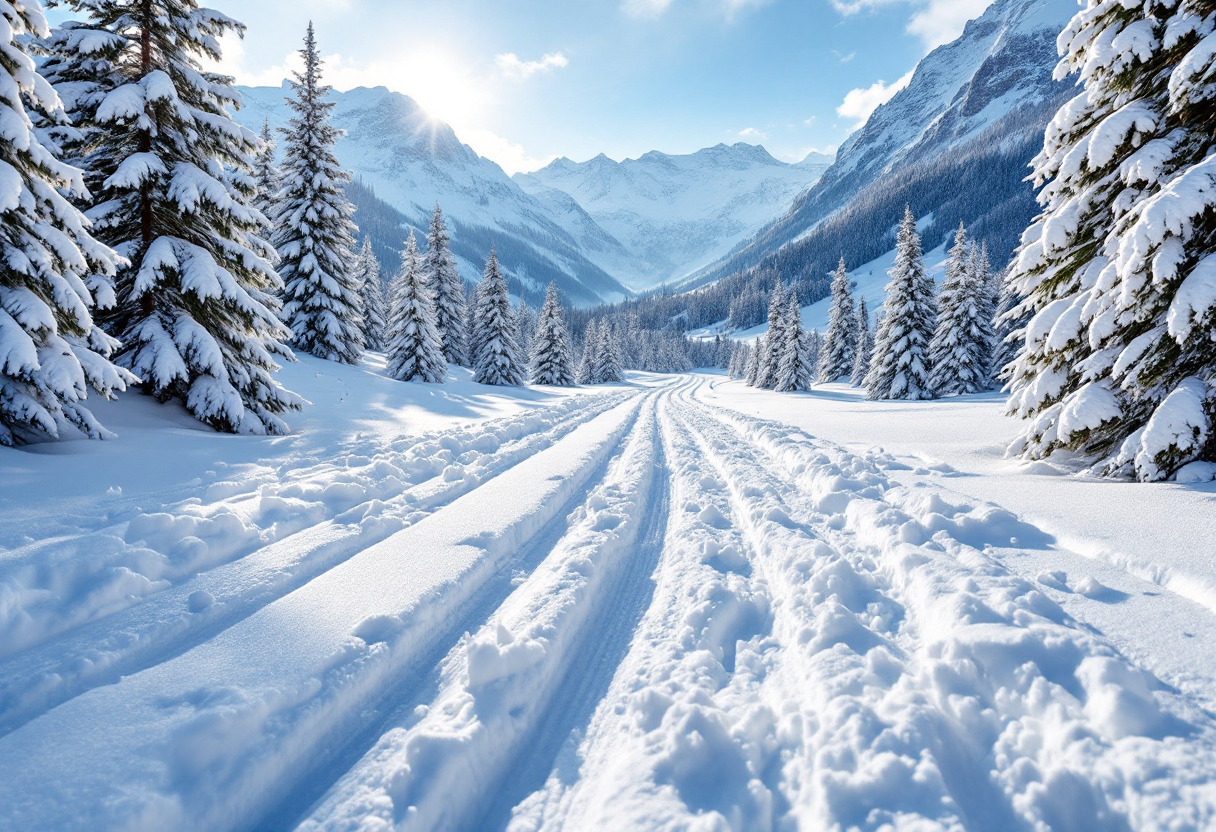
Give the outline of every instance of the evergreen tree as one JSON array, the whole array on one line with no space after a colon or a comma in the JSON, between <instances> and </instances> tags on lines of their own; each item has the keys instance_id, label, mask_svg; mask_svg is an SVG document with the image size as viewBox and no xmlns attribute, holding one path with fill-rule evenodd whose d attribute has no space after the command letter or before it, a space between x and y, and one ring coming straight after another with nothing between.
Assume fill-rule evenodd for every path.
<instances>
[{"instance_id":1,"label":"evergreen tree","mask_svg":"<svg viewBox=\"0 0 1216 832\"><path fill-rule=\"evenodd\" d=\"M57 83L70 100L81 143L75 146L95 185L89 210L96 236L127 258L116 279L116 303L102 321L123 343L116 360L142 378L142 389L160 400L179 399L197 419L225 432L286 433L281 414L303 402L274 382L275 357L292 359L283 341L290 335L277 319L279 280L273 269L274 250L259 237L264 219L252 206L257 186L251 174L259 145L256 135L232 122L227 109L240 101L228 77L203 71L202 64L220 61L219 44L226 33L243 33L244 26L190 0L70 0L65 4L89 17L88 23L70 23L47 44Z\"/></svg>"},{"instance_id":2,"label":"evergreen tree","mask_svg":"<svg viewBox=\"0 0 1216 832\"><path fill-rule=\"evenodd\" d=\"M364 241L353 270L352 279L359 288L361 303L365 345L370 349L379 350L385 348L387 317L385 308L384 287L381 279L379 262L373 252L371 239L368 235Z\"/></svg>"},{"instance_id":3,"label":"evergreen tree","mask_svg":"<svg viewBox=\"0 0 1216 832\"><path fill-rule=\"evenodd\" d=\"M1146 481L1165 479L1191 460L1216 460L1214 373L1216 366L1216 223L1216 141L1211 113L1216 112L1216 66L1212 49L1216 10L1211 0L1091 0L1059 37L1062 60L1056 73L1078 72L1085 89L1058 112L1046 131L1044 148L1033 164L1044 212L1024 234L1011 279L1026 300L1013 314L1032 314L1012 373L1010 410L1028 421L1016 448L1029 458L1041 458L1061 448L1077 451L1108 475L1131 475Z\"/></svg>"},{"instance_id":4,"label":"evergreen tree","mask_svg":"<svg viewBox=\"0 0 1216 832\"><path fill-rule=\"evenodd\" d=\"M822 340L817 330L813 329L802 334L804 344L803 353L806 366L805 371L808 377L812 382L819 376L819 357L822 353ZM807 389L811 389L809 383Z\"/></svg>"},{"instance_id":5,"label":"evergreen tree","mask_svg":"<svg viewBox=\"0 0 1216 832\"><path fill-rule=\"evenodd\" d=\"M516 325L511 307L507 285L500 272L495 252L492 248L478 292L477 305L474 311L474 382L493 385L522 385L524 381L518 350Z\"/></svg>"},{"instance_id":6,"label":"evergreen tree","mask_svg":"<svg viewBox=\"0 0 1216 832\"><path fill-rule=\"evenodd\" d=\"M764 338L758 338L754 343L749 346L749 351L748 360L745 369L745 375L744 380L749 386L758 387L761 373L762 356L764 348Z\"/></svg>"},{"instance_id":7,"label":"evergreen tree","mask_svg":"<svg viewBox=\"0 0 1216 832\"><path fill-rule=\"evenodd\" d=\"M391 313L387 336L387 370L390 376L401 381L417 380L429 383L442 383L446 374L447 364L435 323L435 310L422 274L421 260L412 230L405 244L399 270L393 281L391 292Z\"/></svg>"},{"instance_id":8,"label":"evergreen tree","mask_svg":"<svg viewBox=\"0 0 1216 832\"><path fill-rule=\"evenodd\" d=\"M810 343L805 339L801 324L800 308L796 296L791 292L788 301L782 331L783 341L776 379L775 389L780 392L806 391L810 389L814 379L812 375L813 367L808 351Z\"/></svg>"},{"instance_id":9,"label":"evergreen tree","mask_svg":"<svg viewBox=\"0 0 1216 832\"><path fill-rule=\"evenodd\" d=\"M1018 290L1017 281L1010 279L1010 273L1007 269L997 280L1000 289L993 322L994 336L993 358L991 363L992 379L995 384L1008 380L1013 369L1013 362L1018 358L1018 349L1024 342L1023 335L1031 317Z\"/></svg>"},{"instance_id":10,"label":"evergreen tree","mask_svg":"<svg viewBox=\"0 0 1216 832\"><path fill-rule=\"evenodd\" d=\"M276 164L275 156L277 147L269 121L265 119L260 135L261 145L255 156L254 177L256 185L256 198L254 204L269 222L277 213L277 201L281 180L280 172Z\"/></svg>"},{"instance_id":11,"label":"evergreen tree","mask_svg":"<svg viewBox=\"0 0 1216 832\"><path fill-rule=\"evenodd\" d=\"M988 271L981 265L978 248L968 242L965 228L961 221L945 267L945 273L938 301L938 313L936 329L930 345L931 387L936 396L979 393L989 387L993 336L991 322L993 312Z\"/></svg>"},{"instance_id":12,"label":"evergreen tree","mask_svg":"<svg viewBox=\"0 0 1216 832\"><path fill-rule=\"evenodd\" d=\"M284 131L286 151L282 169L283 184L277 210L275 244L282 261L278 270L285 284L283 318L291 330L294 347L318 357L349 364L357 363L364 349L359 289L350 270L356 230L351 219L353 208L343 193L343 185L350 181L350 174L339 166L332 147L341 133L329 123L333 102L327 100L330 87L320 83L321 63L311 21L300 53L305 69L293 76L288 104L295 114Z\"/></svg>"},{"instance_id":13,"label":"evergreen tree","mask_svg":"<svg viewBox=\"0 0 1216 832\"><path fill-rule=\"evenodd\" d=\"M852 372L858 335L857 319L850 287L850 279L842 256L835 272L831 286L831 301L828 327L823 342L823 352L819 358L819 380L825 382L836 381L848 378Z\"/></svg>"},{"instance_id":14,"label":"evergreen tree","mask_svg":"<svg viewBox=\"0 0 1216 832\"><path fill-rule=\"evenodd\" d=\"M562 386L570 386L575 383L570 341L558 301L556 283L550 283L544 303L540 311L531 353L530 370L530 381L535 384Z\"/></svg>"},{"instance_id":15,"label":"evergreen tree","mask_svg":"<svg viewBox=\"0 0 1216 832\"><path fill-rule=\"evenodd\" d=\"M857 319L858 323L858 338L855 349L854 365L852 371L850 382L853 386L862 387L866 386L865 380L868 373L873 350L873 333L870 327L868 313L865 298L861 296L858 303Z\"/></svg>"},{"instance_id":16,"label":"evergreen tree","mask_svg":"<svg viewBox=\"0 0 1216 832\"><path fill-rule=\"evenodd\" d=\"M518 302L515 314L518 342L521 355L530 356L532 352L533 340L536 333L538 322L537 315L527 303L525 299L521 297Z\"/></svg>"},{"instance_id":17,"label":"evergreen tree","mask_svg":"<svg viewBox=\"0 0 1216 832\"><path fill-rule=\"evenodd\" d=\"M781 353L785 340L781 331L785 315L786 292L779 282L773 289L770 295L768 314L768 329L761 342L757 376L755 386L770 390L775 387Z\"/></svg>"},{"instance_id":18,"label":"evergreen tree","mask_svg":"<svg viewBox=\"0 0 1216 832\"><path fill-rule=\"evenodd\" d=\"M576 383L585 385L597 383L597 371L595 353L599 343L598 328L593 318L587 322L584 332L583 343L579 362L576 372Z\"/></svg>"},{"instance_id":19,"label":"evergreen tree","mask_svg":"<svg viewBox=\"0 0 1216 832\"><path fill-rule=\"evenodd\" d=\"M916 230L916 220L908 206L897 235L895 263L888 273L891 279L886 288L883 317L879 325L867 380L868 397L872 399L905 399L916 400L932 398L928 349L935 327L936 316L932 282L924 269L920 238Z\"/></svg>"},{"instance_id":20,"label":"evergreen tree","mask_svg":"<svg viewBox=\"0 0 1216 832\"><path fill-rule=\"evenodd\" d=\"M451 363L466 367L469 363L468 339L467 335L469 328L466 312L468 305L465 298L465 285L456 269L456 261L449 246L450 239L443 221L443 210L436 204L434 213L431 217L431 228L426 237L426 257L422 266L431 295L435 298L435 321L439 329L439 336L443 341L443 353Z\"/></svg>"},{"instance_id":21,"label":"evergreen tree","mask_svg":"<svg viewBox=\"0 0 1216 832\"><path fill-rule=\"evenodd\" d=\"M0 14L7 26L0 44L0 115L5 126L0 155L5 175L0 195L0 256L4 262L0 277L0 445L11 445L59 437L62 426L73 425L92 439L110 436L84 404L90 389L109 399L137 379L108 360L117 344L96 326L90 310L113 302L114 253L91 236L87 220L65 195L86 196L82 172L56 158L53 131L39 136L33 121L62 128L59 137L74 136L60 103L26 51L28 37L46 37L48 27L38 4L0 1Z\"/></svg>"},{"instance_id":22,"label":"evergreen tree","mask_svg":"<svg viewBox=\"0 0 1216 832\"><path fill-rule=\"evenodd\" d=\"M598 336L599 340L598 351L594 354L596 369L597 383L618 383L624 380L624 374L620 358L617 336L606 319L600 326Z\"/></svg>"}]
</instances>

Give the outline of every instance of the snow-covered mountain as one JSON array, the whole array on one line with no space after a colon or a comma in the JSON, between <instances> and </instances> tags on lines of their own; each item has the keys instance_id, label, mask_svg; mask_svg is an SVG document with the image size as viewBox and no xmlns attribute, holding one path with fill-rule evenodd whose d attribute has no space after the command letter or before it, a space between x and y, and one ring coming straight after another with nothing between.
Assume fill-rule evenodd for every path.
<instances>
[{"instance_id":1,"label":"snow-covered mountain","mask_svg":"<svg viewBox=\"0 0 1216 832\"><path fill-rule=\"evenodd\" d=\"M554 279L569 300L581 305L620 299L630 292L599 263L628 264L630 255L576 206L564 205L565 215L554 210L551 200L540 200L526 193L493 162L481 157L460 141L448 125L431 119L410 97L378 87L330 93L334 102L333 123L347 132L335 147L340 162L374 189L374 193L402 214L409 225L423 232L437 201L443 206L461 273L469 281L478 280L491 244L497 245L500 261L515 290L534 299L542 295L547 282ZM284 100L287 89L276 87L239 88L245 104L236 115L240 123L257 130L267 118L273 127L285 126L291 114ZM400 248L401 240L382 240L380 245Z\"/></svg>"},{"instance_id":2,"label":"snow-covered mountain","mask_svg":"<svg viewBox=\"0 0 1216 832\"><path fill-rule=\"evenodd\" d=\"M1077 8L1074 0L996 0L982 16L968 23L959 39L934 50L918 64L908 86L879 108L841 147L836 161L808 191L799 196L790 212L758 233L754 239L685 284L698 285L755 265L775 266L790 278L799 274L815 278L829 271L842 253L852 263L869 261L892 247L892 231L906 202L919 216L932 218L926 230L926 249L938 245L961 220L987 241L999 267L1035 210L1031 188L1025 181L1026 165L1041 146L1043 127L1071 89L1052 80L1058 34Z\"/></svg>"},{"instance_id":3,"label":"snow-covered mountain","mask_svg":"<svg viewBox=\"0 0 1216 832\"><path fill-rule=\"evenodd\" d=\"M652 152L619 163L602 154L581 164L562 157L537 172L513 176L524 189L553 208L569 206L568 232L577 234L586 214L622 246L633 261L611 259L621 255L614 247L586 251L588 257L618 275L631 289L644 290L669 281L677 281L718 259L790 207L793 199L816 181L831 164L831 157L813 153L797 165L780 162L759 146L740 143L728 146L724 143L683 156ZM572 206L561 197L574 198Z\"/></svg>"}]
</instances>

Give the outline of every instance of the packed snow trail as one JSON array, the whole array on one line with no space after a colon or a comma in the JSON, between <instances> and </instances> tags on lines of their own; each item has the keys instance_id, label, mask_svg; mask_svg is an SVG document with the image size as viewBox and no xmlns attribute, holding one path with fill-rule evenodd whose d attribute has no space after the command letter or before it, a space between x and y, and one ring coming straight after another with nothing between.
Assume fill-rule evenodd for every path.
<instances>
[{"instance_id":1,"label":"packed snow trail","mask_svg":"<svg viewBox=\"0 0 1216 832\"><path fill-rule=\"evenodd\" d=\"M907 829L1042 832L1197 830L1216 827L1216 723L1198 687L1165 683L1096 627L1070 616L1053 598L1064 579L1041 564L1074 556L1012 513L923 482L903 484L882 451L856 453L792 427L705 403L695 376L647 391L615 406L603 401L549 420L536 440L520 436L469 460L481 467L458 492L444 465L406 491L442 495L399 507L408 527L249 603L247 612L187 631L184 647L135 652L138 672L38 711L0 740L0 827L20 829L443 829L455 832L624 829L691 830ZM87 627L44 646L76 644L87 661ZM158 602L155 597L89 626L106 627ZM190 580L212 580L261 552L200 573Z\"/></svg>"},{"instance_id":2,"label":"packed snow trail","mask_svg":"<svg viewBox=\"0 0 1216 832\"><path fill-rule=\"evenodd\" d=\"M177 654L303 584L352 555L384 539L566 436L571 431L621 400L617 395L568 402L547 413L532 412L489 422L475 428L416 438L406 451L366 457L363 486L352 483L348 466L315 469L303 481L260 486L258 501L259 516L272 518L263 536L272 542L234 561L224 563L146 597L133 596L123 600L132 605L0 662L0 736L86 688L114 680ZM376 475L375 495L328 519L321 497L340 483L360 489L359 498L365 498ZM202 507L187 501L177 517L159 512L162 526L179 525ZM294 527L310 521L319 521L281 537L272 533L288 516ZM230 499L206 506L211 517L233 511ZM148 515L139 515L123 533L141 548L149 544L130 528ZM77 551L97 542L90 536L61 547ZM43 603L38 613L45 619L57 609ZM319 498L311 504L300 497L307 491Z\"/></svg>"},{"instance_id":3,"label":"packed snow trail","mask_svg":"<svg viewBox=\"0 0 1216 832\"><path fill-rule=\"evenodd\" d=\"M557 445L539 453L412 526L367 549L184 654L111 685L90 690L0 738L0 805L10 828L55 830L142 827L185 830L242 828L291 791L293 783L357 726L364 712L377 705L432 639L445 637L451 615L509 560L509 556L559 513L566 502L592 476L636 418L639 404L635 398L580 426Z\"/></svg>"}]
</instances>

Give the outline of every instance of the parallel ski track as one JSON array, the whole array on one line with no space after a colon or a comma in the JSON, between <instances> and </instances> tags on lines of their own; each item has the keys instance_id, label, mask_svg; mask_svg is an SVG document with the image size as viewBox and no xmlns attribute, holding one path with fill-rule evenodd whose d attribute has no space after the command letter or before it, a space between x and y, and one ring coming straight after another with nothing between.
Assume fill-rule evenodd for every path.
<instances>
[{"instance_id":1,"label":"parallel ski track","mask_svg":"<svg viewBox=\"0 0 1216 832\"><path fill-rule=\"evenodd\" d=\"M0 737L56 706L90 689L169 660L207 640L392 534L399 527L391 524L370 531L330 518L195 576L128 609L70 631L0 662ZM444 483L442 474L409 486L384 503L384 513L407 510L404 525L413 524L509 470L536 453L555 444L583 424L620 403L620 398L602 397L587 403L541 434L524 437L496 451L484 477ZM199 589L212 589L220 602L202 614L187 614L187 596ZM256 565L259 555L271 549L294 553L291 563L272 562L259 570ZM95 663L98 645L114 645L103 663ZM215 584L249 592L245 595L221 594ZM67 674L64 669L83 666L89 669Z\"/></svg>"}]
</instances>

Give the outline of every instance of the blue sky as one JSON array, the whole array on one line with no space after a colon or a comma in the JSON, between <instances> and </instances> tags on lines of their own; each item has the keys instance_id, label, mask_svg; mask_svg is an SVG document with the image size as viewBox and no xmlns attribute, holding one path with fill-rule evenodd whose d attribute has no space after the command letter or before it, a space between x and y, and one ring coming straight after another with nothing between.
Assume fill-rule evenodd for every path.
<instances>
[{"instance_id":1,"label":"blue sky","mask_svg":"<svg viewBox=\"0 0 1216 832\"><path fill-rule=\"evenodd\" d=\"M721 142L761 143L776 156L793 162L812 150L833 150L931 47L957 37L965 20L980 14L990 0L426 0L210 0L210 5L248 24L245 41L227 43L224 68L244 84L277 84L292 65L308 20L314 20L329 82L338 88L382 85L413 97L434 116L451 124L462 139L509 171L533 169L560 155L581 161L603 152L617 160L654 150L681 154Z\"/></svg>"}]
</instances>

